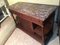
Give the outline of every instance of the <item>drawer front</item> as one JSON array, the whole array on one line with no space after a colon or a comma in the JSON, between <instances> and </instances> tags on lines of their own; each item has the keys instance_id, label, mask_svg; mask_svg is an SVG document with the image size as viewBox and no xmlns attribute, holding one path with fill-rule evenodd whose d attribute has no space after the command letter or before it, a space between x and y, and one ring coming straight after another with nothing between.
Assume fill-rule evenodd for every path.
<instances>
[{"instance_id":1,"label":"drawer front","mask_svg":"<svg viewBox=\"0 0 60 45\"><path fill-rule=\"evenodd\" d=\"M42 28L43 26L43 21L39 20L40 19L33 18L33 17L21 14L20 15L21 18L34 23L41 26Z\"/></svg>"}]
</instances>

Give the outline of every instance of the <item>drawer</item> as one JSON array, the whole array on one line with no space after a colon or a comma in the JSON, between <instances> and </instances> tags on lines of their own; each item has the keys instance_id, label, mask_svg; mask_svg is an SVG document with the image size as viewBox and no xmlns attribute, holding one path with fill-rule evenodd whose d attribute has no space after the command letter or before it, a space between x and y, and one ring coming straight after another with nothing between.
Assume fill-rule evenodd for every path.
<instances>
[{"instance_id":1,"label":"drawer","mask_svg":"<svg viewBox=\"0 0 60 45\"><path fill-rule=\"evenodd\" d=\"M33 17L21 14L20 13L20 18L24 19L31 22L41 26L42 28L43 26L43 21L42 21L39 19L33 18Z\"/></svg>"}]
</instances>

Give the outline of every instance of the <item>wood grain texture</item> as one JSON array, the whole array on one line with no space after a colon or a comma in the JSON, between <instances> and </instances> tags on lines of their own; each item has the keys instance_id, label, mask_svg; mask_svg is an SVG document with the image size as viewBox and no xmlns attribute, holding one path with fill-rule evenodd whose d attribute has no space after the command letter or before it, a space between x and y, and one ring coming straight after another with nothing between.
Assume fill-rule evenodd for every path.
<instances>
[{"instance_id":1,"label":"wood grain texture","mask_svg":"<svg viewBox=\"0 0 60 45\"><path fill-rule=\"evenodd\" d=\"M15 4L10 7L10 12L11 10L12 14L16 14L19 18L21 20L19 22L21 23L16 26L21 25L18 27L22 28L27 31L32 31L28 33L32 34L31 33L31 32L35 34L39 35L42 43L42 45L45 45L47 39L48 40L49 40L53 33L53 28L52 30L53 26L52 23L53 25L54 15L55 15L54 12L56 8L56 6L46 5L39 4L25 3L21 3L19 2ZM26 33L27 33L27 32L26 31ZM48 42L48 41L47 40L47 42Z\"/></svg>"},{"instance_id":2,"label":"wood grain texture","mask_svg":"<svg viewBox=\"0 0 60 45\"><path fill-rule=\"evenodd\" d=\"M19 2L15 4L10 7L10 9L18 12L24 14L28 16L32 16L31 17L39 19L43 21L47 18L48 18L48 17L56 8L56 6L48 5L39 4L29 3L28 3Z\"/></svg>"}]
</instances>

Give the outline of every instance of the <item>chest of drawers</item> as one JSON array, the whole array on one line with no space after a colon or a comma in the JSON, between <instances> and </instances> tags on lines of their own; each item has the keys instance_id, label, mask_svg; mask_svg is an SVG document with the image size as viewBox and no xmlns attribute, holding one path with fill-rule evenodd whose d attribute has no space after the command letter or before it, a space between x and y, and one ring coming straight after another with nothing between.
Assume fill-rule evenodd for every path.
<instances>
[{"instance_id":1,"label":"chest of drawers","mask_svg":"<svg viewBox=\"0 0 60 45\"><path fill-rule=\"evenodd\" d=\"M19 24L17 24L21 27L19 28L22 28L27 31L29 31L35 34L39 35L42 43L42 45L45 45L46 42L52 34L53 32L53 24L55 12L56 6L46 5L41 4L37 4L27 3L20 2L15 4L11 6L9 7L11 8L9 8L12 14L16 14L19 18Z\"/></svg>"}]
</instances>

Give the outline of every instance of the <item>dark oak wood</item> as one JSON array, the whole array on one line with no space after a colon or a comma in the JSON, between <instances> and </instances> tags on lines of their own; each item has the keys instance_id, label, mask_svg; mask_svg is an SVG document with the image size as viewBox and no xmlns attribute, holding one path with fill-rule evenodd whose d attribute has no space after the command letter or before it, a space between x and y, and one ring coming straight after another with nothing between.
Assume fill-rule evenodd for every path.
<instances>
[{"instance_id":1,"label":"dark oak wood","mask_svg":"<svg viewBox=\"0 0 60 45\"><path fill-rule=\"evenodd\" d=\"M49 36L50 38L49 34L50 32L50 34L53 33L52 27L53 29L53 23L54 17L55 13L54 15L55 12L54 12L56 8L56 6L48 5L38 4L26 3L22 2L19 2L9 7L10 10L12 14L16 14L19 18L19 22L21 23L17 24L21 27L19 28L22 28L28 31L30 31L35 34L35 33L41 37L42 45L45 45L46 39L48 39Z\"/></svg>"}]
</instances>

